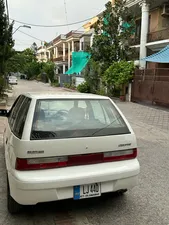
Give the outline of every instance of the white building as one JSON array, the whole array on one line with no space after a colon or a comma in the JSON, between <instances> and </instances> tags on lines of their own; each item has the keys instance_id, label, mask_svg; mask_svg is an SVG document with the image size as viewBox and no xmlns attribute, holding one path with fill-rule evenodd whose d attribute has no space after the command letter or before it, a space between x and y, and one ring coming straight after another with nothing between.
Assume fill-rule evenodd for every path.
<instances>
[{"instance_id":1,"label":"white building","mask_svg":"<svg viewBox=\"0 0 169 225\"><path fill-rule=\"evenodd\" d=\"M36 55L38 62L47 62L50 58L50 51L45 47L47 46L42 46L38 48L37 53L37 57Z\"/></svg>"}]
</instances>

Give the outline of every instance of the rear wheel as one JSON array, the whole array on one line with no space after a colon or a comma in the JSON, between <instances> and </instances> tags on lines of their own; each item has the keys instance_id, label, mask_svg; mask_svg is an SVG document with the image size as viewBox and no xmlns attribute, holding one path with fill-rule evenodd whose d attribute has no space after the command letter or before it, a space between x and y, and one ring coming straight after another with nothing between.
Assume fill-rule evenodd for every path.
<instances>
[{"instance_id":1,"label":"rear wheel","mask_svg":"<svg viewBox=\"0 0 169 225\"><path fill-rule=\"evenodd\" d=\"M15 201L11 196L10 194L10 190L8 178L7 176L7 206L9 213L14 214L19 213L21 210L22 206Z\"/></svg>"}]
</instances>

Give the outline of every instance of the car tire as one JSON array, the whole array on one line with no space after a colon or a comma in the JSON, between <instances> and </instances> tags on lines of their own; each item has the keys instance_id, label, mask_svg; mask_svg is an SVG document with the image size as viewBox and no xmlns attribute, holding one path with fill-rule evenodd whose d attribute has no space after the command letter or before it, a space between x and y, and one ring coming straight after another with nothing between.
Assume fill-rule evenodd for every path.
<instances>
[{"instance_id":1,"label":"car tire","mask_svg":"<svg viewBox=\"0 0 169 225\"><path fill-rule=\"evenodd\" d=\"M8 178L7 176L7 206L9 213L14 214L19 213L21 211L22 207L22 206L13 199L10 194L10 190Z\"/></svg>"}]
</instances>

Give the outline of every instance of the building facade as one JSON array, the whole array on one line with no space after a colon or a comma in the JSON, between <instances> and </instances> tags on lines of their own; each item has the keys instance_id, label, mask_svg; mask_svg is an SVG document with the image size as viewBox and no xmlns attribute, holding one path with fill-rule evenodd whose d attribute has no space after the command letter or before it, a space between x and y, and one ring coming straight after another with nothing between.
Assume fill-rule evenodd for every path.
<instances>
[{"instance_id":1,"label":"building facade","mask_svg":"<svg viewBox=\"0 0 169 225\"><path fill-rule=\"evenodd\" d=\"M38 48L36 57L37 57L38 62L47 62L50 58L50 52L47 48L46 46L42 46Z\"/></svg>"},{"instance_id":2,"label":"building facade","mask_svg":"<svg viewBox=\"0 0 169 225\"><path fill-rule=\"evenodd\" d=\"M162 48L166 47L169 43L169 3L165 0L127 0L126 4L131 10L132 14L136 16L136 30L135 34L131 39L130 46L136 48L139 54L139 58L136 60L140 60L140 68L154 68L165 67L158 63L147 63L141 60L146 57L161 50ZM97 22L98 17L96 17L87 23L83 26L86 33L90 31L92 32L91 39L90 43L93 44L94 31L92 28L93 24ZM115 4L115 0L111 0L113 6ZM166 66L169 67L169 65L165 65Z\"/></svg>"},{"instance_id":3,"label":"building facade","mask_svg":"<svg viewBox=\"0 0 169 225\"><path fill-rule=\"evenodd\" d=\"M81 50L80 49L80 39L83 33L83 32L74 31L70 31L70 32L66 34L62 34L57 37L51 42L47 45L47 49L50 53L50 58L56 65L57 70L56 73L59 74L65 74L66 71L71 67L72 63L72 52Z\"/></svg>"},{"instance_id":4,"label":"building facade","mask_svg":"<svg viewBox=\"0 0 169 225\"><path fill-rule=\"evenodd\" d=\"M135 47L139 52L140 59L153 54L160 51L161 50L169 44L169 4L168 2L167 4L165 0L159 0L149 1L151 0L144 1L140 1L136 0L137 4L131 6L131 9L136 10L137 14L138 12L138 17L136 21L136 32L134 37L133 38L133 42L132 47ZM156 63L147 63L141 60L140 63L140 67L143 68L158 68L166 66L169 67L169 65L167 65ZM140 13L140 8L141 8L141 12Z\"/></svg>"}]
</instances>

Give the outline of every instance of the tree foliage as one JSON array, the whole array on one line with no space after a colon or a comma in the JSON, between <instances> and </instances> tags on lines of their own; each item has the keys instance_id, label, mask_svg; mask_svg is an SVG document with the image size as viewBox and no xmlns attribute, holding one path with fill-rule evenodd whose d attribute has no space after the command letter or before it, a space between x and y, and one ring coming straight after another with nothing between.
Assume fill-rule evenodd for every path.
<instances>
[{"instance_id":1,"label":"tree foliage","mask_svg":"<svg viewBox=\"0 0 169 225\"><path fill-rule=\"evenodd\" d=\"M27 63L25 66L24 71L24 75L25 73L28 77L28 79L37 78L35 77L41 73L41 64L38 62L34 61L34 62Z\"/></svg>"},{"instance_id":2,"label":"tree foliage","mask_svg":"<svg viewBox=\"0 0 169 225\"><path fill-rule=\"evenodd\" d=\"M9 59L8 59L6 67L6 71L9 72L19 72L27 74L30 79L31 77L39 74L40 72L41 67L40 63L38 63L35 55L33 50L29 49L26 49L22 52L18 52L13 50L13 56Z\"/></svg>"},{"instance_id":3,"label":"tree foliage","mask_svg":"<svg viewBox=\"0 0 169 225\"><path fill-rule=\"evenodd\" d=\"M7 15L5 13L5 9L4 0L0 0L0 75L2 75L5 71L5 66L6 62L11 56L13 52L12 51L12 47L14 46L14 42L12 38L13 27L13 23L9 24L8 22Z\"/></svg>"},{"instance_id":4,"label":"tree foliage","mask_svg":"<svg viewBox=\"0 0 169 225\"><path fill-rule=\"evenodd\" d=\"M52 84L54 82L55 68L55 64L52 62L46 62L48 63L44 63L43 66L43 72L45 72L47 74L48 78L51 82Z\"/></svg>"},{"instance_id":5,"label":"tree foliage","mask_svg":"<svg viewBox=\"0 0 169 225\"><path fill-rule=\"evenodd\" d=\"M88 82L84 82L80 84L79 84L77 88L78 91L82 93L90 93L91 92Z\"/></svg>"},{"instance_id":6,"label":"tree foliage","mask_svg":"<svg viewBox=\"0 0 169 225\"><path fill-rule=\"evenodd\" d=\"M54 74L55 64L51 62L38 62L36 58L36 55L33 49L32 48L28 48L21 52L18 52L14 51L13 54L13 56L8 60L7 65L7 72L18 72L23 73L27 75L29 79L35 78L39 75L42 73L46 73L46 74L52 83L54 80Z\"/></svg>"},{"instance_id":7,"label":"tree foliage","mask_svg":"<svg viewBox=\"0 0 169 225\"><path fill-rule=\"evenodd\" d=\"M98 90L100 86L100 80L102 72L102 70L98 62L96 62L92 59L91 59L86 67L84 71L84 77L86 81L88 84L89 88L92 93L97 93Z\"/></svg>"},{"instance_id":8,"label":"tree foliage","mask_svg":"<svg viewBox=\"0 0 169 225\"><path fill-rule=\"evenodd\" d=\"M115 4L112 8L112 5L110 1L106 4L106 9L100 17L97 23L94 25L95 35L93 43L92 50L91 48L92 57L95 61L106 65L106 67L110 66L114 61L124 60L128 60L131 56L133 54L133 50L129 47L129 42L128 42L135 29L135 24L133 16L130 15L129 10L125 5L126 1L124 0L117 0L119 1L115 1Z\"/></svg>"},{"instance_id":9,"label":"tree foliage","mask_svg":"<svg viewBox=\"0 0 169 225\"><path fill-rule=\"evenodd\" d=\"M120 88L124 85L128 83L133 77L134 69L134 63L132 62L121 61L119 62L115 62L108 68L104 74L103 79L108 86L114 86L114 88Z\"/></svg>"}]
</instances>

